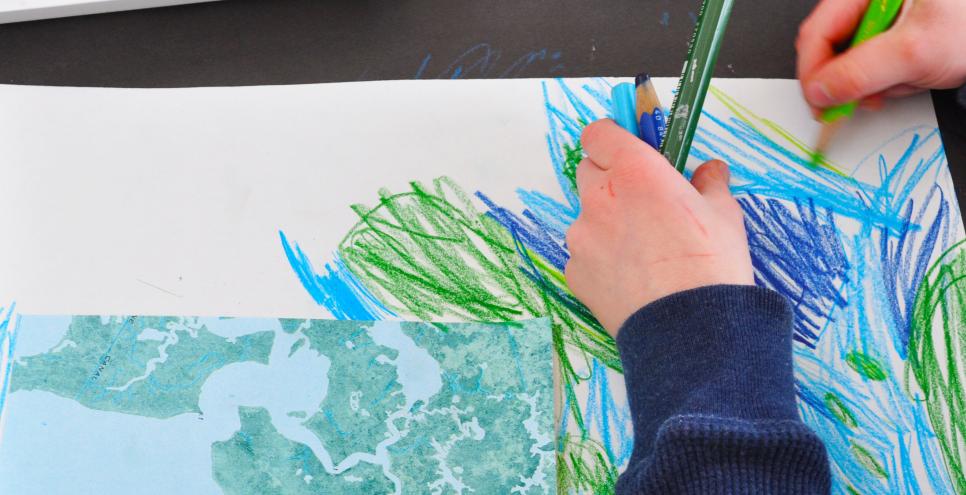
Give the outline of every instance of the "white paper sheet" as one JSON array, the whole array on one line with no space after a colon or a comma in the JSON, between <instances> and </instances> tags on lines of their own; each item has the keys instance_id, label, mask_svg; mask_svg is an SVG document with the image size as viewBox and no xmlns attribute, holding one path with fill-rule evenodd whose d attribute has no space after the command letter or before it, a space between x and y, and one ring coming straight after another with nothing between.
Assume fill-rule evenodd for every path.
<instances>
[{"instance_id":1,"label":"white paper sheet","mask_svg":"<svg viewBox=\"0 0 966 495\"><path fill-rule=\"evenodd\" d=\"M9 23L51 18L84 15L115 11L139 9L209 1L214 0L6 0L0 4L0 23Z\"/></svg>"},{"instance_id":2,"label":"white paper sheet","mask_svg":"<svg viewBox=\"0 0 966 495\"><path fill-rule=\"evenodd\" d=\"M157 314L319 318L330 316L299 278L283 248L298 246L314 274L324 275L344 237L360 219L349 205L376 206L380 187L398 193L445 175L469 194L481 192L495 204L518 214L535 207L517 191L538 191L557 203L555 220L566 225L570 198L554 167L563 143L575 142L566 124L608 115L610 80L409 81L260 87L139 90L0 86L0 209L4 234L0 250L0 306L15 301L21 314ZM724 96L710 96L692 158L727 155L735 166L735 188L748 212L771 212L750 224L759 280L789 295L804 286L818 295L799 304L796 356L802 416L829 444L839 493L850 486L862 492L907 492L912 485L933 493L954 493L951 466L964 456L961 445L944 454L935 433L950 421L926 414L922 386L903 382L914 293L931 275L914 270L916 258L931 266L964 235L931 105L925 95L891 103L885 112L860 115L838 135L828 157L835 171L809 169L803 158L817 130L793 80L718 80L713 84ZM601 451L611 469L622 468L630 453L630 423L620 377L587 352L570 349L576 377L571 383L585 426L561 403L566 430L591 435L588 451ZM770 250L775 218L787 218L790 225L807 224L803 235L790 245L789 260L835 260L844 264L797 279L798 265L783 266ZM889 378L874 381L854 370L870 356ZM879 264L878 239L884 235L890 249L908 254ZM654 81L665 104L670 104L671 78ZM398 294L375 290L383 308L399 304ZM584 479L573 483L584 490L610 482ZM414 313L395 309L380 316L412 318ZM473 203L479 212L494 212L475 197ZM941 224L930 245L927 233L936 222ZM958 315L952 332L962 332Z\"/></svg>"}]
</instances>

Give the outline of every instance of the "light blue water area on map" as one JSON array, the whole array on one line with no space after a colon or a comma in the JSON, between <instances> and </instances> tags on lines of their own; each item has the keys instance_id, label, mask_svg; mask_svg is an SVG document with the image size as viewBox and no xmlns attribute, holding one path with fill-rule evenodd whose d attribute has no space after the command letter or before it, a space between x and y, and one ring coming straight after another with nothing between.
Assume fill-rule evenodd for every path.
<instances>
[{"instance_id":1,"label":"light blue water area on map","mask_svg":"<svg viewBox=\"0 0 966 495\"><path fill-rule=\"evenodd\" d=\"M442 372L439 364L425 349L418 347L414 341L404 333L400 331L398 322L381 321L374 323L369 332L375 343L399 351L398 356L394 363L397 369L398 381L402 387L402 391L406 398L405 410L409 408L418 401L428 402L432 396L439 392L442 387Z\"/></svg>"},{"instance_id":2,"label":"light blue water area on map","mask_svg":"<svg viewBox=\"0 0 966 495\"><path fill-rule=\"evenodd\" d=\"M232 426L199 421L196 415L183 415L165 420L88 409L76 402L46 392L22 391L9 396L5 430L0 447L0 493L26 495L88 493L125 494L220 493L211 476L210 443L214 437L226 438L234 431Z\"/></svg>"},{"instance_id":3,"label":"light blue water area on map","mask_svg":"<svg viewBox=\"0 0 966 495\"><path fill-rule=\"evenodd\" d=\"M296 441L314 439L287 411L315 411L325 394L328 359L306 348L288 357L290 347L298 337L282 332L276 319L203 319L210 332L229 338L270 329L277 331L269 366L250 362L231 364L215 372L202 387L200 403L203 414L184 414L164 420L89 409L72 400L41 391L19 391L9 395L5 413L6 423L0 447L0 493L32 494L75 493L78 480L84 480L85 493L132 493L147 494L194 493L220 493L211 475L211 444L231 437L239 428L238 407L245 405L266 407L271 413L273 421L281 433ZM24 316L21 337L15 353L17 357L46 352L56 345L65 333L69 318Z\"/></svg>"},{"instance_id":4,"label":"light blue water area on map","mask_svg":"<svg viewBox=\"0 0 966 495\"><path fill-rule=\"evenodd\" d=\"M285 477L287 493L302 493L314 479L319 489L362 481L356 473L382 473L389 486L401 486L405 477L409 492L419 492L430 483L462 484L451 473L438 471L451 463L461 469L479 464L475 452L484 436L469 438L461 425L467 422L480 428L470 410L490 411L487 397L470 397L465 406L456 398L436 404L444 389L443 366L454 366L469 379L499 354L505 327L482 333L477 326L454 326L451 341L441 340L429 349L419 346L398 322L331 322L287 320L256 318L141 317L135 327L133 318L23 316L12 381L20 374L29 386L11 387L4 412L5 426L0 432L0 494L24 495L74 493L124 494L221 493L223 489L244 495L273 489L272 476ZM111 409L112 403L78 400L73 391L91 380L74 380L76 374L88 374L87 360L97 365L94 380L121 367L121 357L132 382L158 380L131 393L131 401L153 400L192 376L200 362L212 367L201 385L177 397L192 406L187 411L164 417ZM262 335L263 351L233 360L218 359L218 350L246 344L254 334ZM425 461L432 450L430 440L441 442L442 455L454 457L417 466L415 478L408 448L427 450L417 456ZM311 421L329 408L346 417L345 433ZM533 474L549 476L523 452L519 457L520 480ZM477 483L493 482L505 467L500 459L494 472L464 473L464 477ZM243 428L238 416L241 407L258 409L262 422ZM497 412L478 419L498 438L502 430ZM380 418L370 431L360 427L351 410L362 416ZM367 439L350 445L339 438L343 434ZM168 358L187 356L192 359L169 366ZM549 350L549 329L544 324L542 338ZM463 355L474 348L466 339L479 346L478 356ZM160 366L168 366L164 380L156 378ZM250 482L269 480L254 492ZM133 349L136 342L138 353L124 354L117 349ZM464 360L482 362L463 370ZM122 337L104 338L104 331L119 335L128 330ZM391 375L390 388L378 381ZM118 385L100 385L106 394ZM518 483L513 472L504 482ZM110 362L100 356L121 355ZM392 446L402 442L409 446L401 450ZM550 412L549 402L542 406L544 415ZM542 387L551 383L548 370ZM520 432L530 432L524 421ZM429 431L434 437L419 441ZM272 423L266 427L265 410ZM525 398L506 396L511 401Z\"/></svg>"},{"instance_id":5,"label":"light blue water area on map","mask_svg":"<svg viewBox=\"0 0 966 495\"><path fill-rule=\"evenodd\" d=\"M23 316L18 332L18 339L14 356L26 356L44 353L53 348L61 341L67 330L71 320L71 316L59 316Z\"/></svg>"},{"instance_id":6,"label":"light blue water area on map","mask_svg":"<svg viewBox=\"0 0 966 495\"><path fill-rule=\"evenodd\" d=\"M10 394L5 416L7 421L0 445L0 493L33 494L74 493L81 479L86 493L128 493L153 494L221 492L212 477L211 444L231 437L239 429L238 406L263 407L269 411L275 428L285 437L309 446L329 473L336 469L320 440L302 425L305 416L312 416L324 398L329 382L330 360L305 345L297 345L303 334L283 332L277 320L246 318L231 319L205 318L199 320L213 333L228 339L271 329L276 335L268 365L250 361L230 364L213 373L202 387L199 402L203 414L184 414L164 420L86 408L75 401L46 391L24 390ZM392 322L379 322L367 330L377 344L399 351L394 362L407 408L418 401L426 402L442 388L440 365ZM48 352L61 344L71 317L25 316L15 358ZM389 466L388 454L384 446L373 452L355 454L340 466L344 469L360 461ZM139 338L146 339L157 337L147 330Z\"/></svg>"}]
</instances>

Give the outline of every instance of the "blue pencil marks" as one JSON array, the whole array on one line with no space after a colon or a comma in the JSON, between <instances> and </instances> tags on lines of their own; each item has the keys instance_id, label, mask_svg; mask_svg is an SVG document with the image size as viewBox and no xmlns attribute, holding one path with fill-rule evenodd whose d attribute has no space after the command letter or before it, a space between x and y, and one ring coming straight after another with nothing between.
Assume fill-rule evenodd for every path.
<instances>
[{"instance_id":1,"label":"blue pencil marks","mask_svg":"<svg viewBox=\"0 0 966 495\"><path fill-rule=\"evenodd\" d=\"M422 61L418 69L413 78L414 79L421 79L424 73L428 66L430 61L432 58L432 54L427 54Z\"/></svg>"},{"instance_id":2,"label":"blue pencil marks","mask_svg":"<svg viewBox=\"0 0 966 495\"><path fill-rule=\"evenodd\" d=\"M659 21L660 24L665 28L669 27L670 23L670 13L666 11L662 12L661 17Z\"/></svg>"},{"instance_id":3,"label":"blue pencil marks","mask_svg":"<svg viewBox=\"0 0 966 495\"><path fill-rule=\"evenodd\" d=\"M911 323L911 310L914 303L919 282L921 282L932 258L940 253L936 250L937 245L949 245L949 205L941 189L936 185L923 200L925 207L921 209L915 220L916 223L925 223L925 213L934 211L932 221L925 232L912 232L907 228L901 230L896 237L890 237L881 232L879 249L882 267L882 281L888 300L888 308L893 320L893 327L897 330L894 337L896 349L904 360L907 356L908 343ZM912 215L915 203L910 199L903 215L907 226L913 222ZM934 202L936 207L932 208Z\"/></svg>"},{"instance_id":4,"label":"blue pencil marks","mask_svg":"<svg viewBox=\"0 0 966 495\"><path fill-rule=\"evenodd\" d=\"M517 57L504 66L500 64L503 53L499 50L494 48L488 43L478 43L465 51L457 57L441 71L433 75L426 75L432 60L432 54L427 54L423 59L413 79L425 79L500 78L508 78L518 76L532 66L543 64L541 72L552 74L564 68L562 51L543 48L529 51Z\"/></svg>"},{"instance_id":5,"label":"blue pencil marks","mask_svg":"<svg viewBox=\"0 0 966 495\"><path fill-rule=\"evenodd\" d=\"M795 340L813 348L832 306L844 307L848 304L839 289L848 277L849 264L832 213L827 210L820 212L812 199L796 200L792 209L784 202L772 199L766 200L754 195L749 195L738 200L745 213L745 221L757 283L788 296L795 313Z\"/></svg>"},{"instance_id":6,"label":"blue pencil marks","mask_svg":"<svg viewBox=\"0 0 966 495\"><path fill-rule=\"evenodd\" d=\"M567 228L576 220L578 212L573 210L570 206L562 204L541 192L521 189L517 189L517 195L534 217L533 221L546 231L553 238L559 240L564 239Z\"/></svg>"},{"instance_id":7,"label":"blue pencil marks","mask_svg":"<svg viewBox=\"0 0 966 495\"><path fill-rule=\"evenodd\" d=\"M290 244L284 233L280 231L279 234L283 249L288 260L303 286L316 302L327 309L335 318L342 319L369 321L383 319L389 316L394 316L392 312L373 296L369 291L349 270L341 259L336 255L331 263L325 265L324 274L316 273L309 259L297 244Z\"/></svg>"},{"instance_id":8,"label":"blue pencil marks","mask_svg":"<svg viewBox=\"0 0 966 495\"><path fill-rule=\"evenodd\" d=\"M0 307L0 419L2 421L5 402L13 367L13 358L16 345L17 333L20 321L20 316L15 312L16 308L16 303L12 303L7 308Z\"/></svg>"},{"instance_id":9,"label":"blue pencil marks","mask_svg":"<svg viewBox=\"0 0 966 495\"><path fill-rule=\"evenodd\" d=\"M563 247L564 233L547 228L547 223L540 217L527 210L522 218L509 210L497 205L480 191L475 194L489 209L486 214L494 219L510 232L516 240L528 249L538 254L549 262L556 268L562 271L569 257Z\"/></svg>"},{"instance_id":10,"label":"blue pencil marks","mask_svg":"<svg viewBox=\"0 0 966 495\"><path fill-rule=\"evenodd\" d=\"M911 127L891 138L844 172L814 166L800 144L756 127L753 118L708 104L691 150L695 159L720 158L731 164L734 191L744 212L756 281L787 296L795 312L796 391L803 420L825 441L835 475L833 493L953 493L949 474L920 394L906 382L904 371L913 306L917 290L932 261L961 236L956 208L948 187L946 160L936 128ZM540 269L538 259L560 271L569 257L563 235L579 213L579 199L572 179L573 165L580 157L579 136L586 123L613 114L609 81L598 79L573 84L562 80L541 82L547 121L546 148L559 191L516 190L525 208L520 212L499 204L482 191L475 192L487 215L512 235L521 270L547 297L562 301L568 308L580 308L579 301ZM632 449L629 411L612 389L621 389L598 359L587 358L587 376L581 376L577 386L587 395L562 396L563 412L578 408L580 415L563 414L559 422L561 450L581 423L583 438L599 441L610 466L624 466ZM336 256L318 276L303 252L280 233L283 249L298 278L313 298L339 318L378 319L393 316ZM487 49L477 48L442 73L459 77L495 70ZM880 365L885 377L871 379L852 368L846 357L859 352ZM425 74L431 59L427 56L417 75Z\"/></svg>"},{"instance_id":11,"label":"blue pencil marks","mask_svg":"<svg viewBox=\"0 0 966 495\"><path fill-rule=\"evenodd\" d=\"M598 113L590 108L591 103L609 107L610 95L613 86L601 79L596 85L586 84L581 89L592 97L593 101L585 103L563 80L556 79L556 87L564 96L566 102L562 109L555 103L551 103L547 82L541 82L545 109L547 113L549 130L547 136L548 151L555 175L569 207L557 204L552 206L553 200L544 202L540 211L551 213L555 211L566 213L564 218L569 226L579 213L579 199L572 175L567 169L567 154L576 152L579 147L580 134L583 126L599 118ZM547 215L547 224L555 223L551 215ZM531 194L521 192L521 199ZM548 200L549 196L541 195Z\"/></svg>"},{"instance_id":12,"label":"blue pencil marks","mask_svg":"<svg viewBox=\"0 0 966 495\"><path fill-rule=\"evenodd\" d=\"M613 465L622 466L626 464L630 457L633 449L633 432L630 414L628 408L618 406L611 391L606 367L601 364L598 360L594 359L591 364L588 398L583 409L587 411L585 422L591 426L601 439L606 454Z\"/></svg>"}]
</instances>

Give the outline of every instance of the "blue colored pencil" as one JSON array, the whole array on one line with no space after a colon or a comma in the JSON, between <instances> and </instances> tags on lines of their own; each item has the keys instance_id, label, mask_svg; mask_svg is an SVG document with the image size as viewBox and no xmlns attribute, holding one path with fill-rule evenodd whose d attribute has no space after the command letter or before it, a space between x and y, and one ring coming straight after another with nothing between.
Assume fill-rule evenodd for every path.
<instances>
[{"instance_id":1,"label":"blue colored pencil","mask_svg":"<svg viewBox=\"0 0 966 495\"><path fill-rule=\"evenodd\" d=\"M635 86L629 83L620 83L613 87L611 93L613 115L615 122L629 132L640 138L639 122L635 115Z\"/></svg>"},{"instance_id":2,"label":"blue colored pencil","mask_svg":"<svg viewBox=\"0 0 966 495\"><path fill-rule=\"evenodd\" d=\"M649 76L645 73L641 73L635 78L636 96L636 114L641 136L647 143L656 149L660 148L666 129L666 121L661 105Z\"/></svg>"},{"instance_id":3,"label":"blue colored pencil","mask_svg":"<svg viewBox=\"0 0 966 495\"><path fill-rule=\"evenodd\" d=\"M656 129L654 124L654 120L650 113L645 112L640 114L639 121L640 138L653 148L658 149L660 146Z\"/></svg>"}]
</instances>

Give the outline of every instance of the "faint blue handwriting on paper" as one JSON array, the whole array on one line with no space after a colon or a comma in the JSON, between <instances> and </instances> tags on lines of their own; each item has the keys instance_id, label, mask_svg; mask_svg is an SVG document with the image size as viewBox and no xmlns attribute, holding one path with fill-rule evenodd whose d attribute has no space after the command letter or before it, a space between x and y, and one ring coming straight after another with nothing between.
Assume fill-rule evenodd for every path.
<instances>
[{"instance_id":1,"label":"faint blue handwriting on paper","mask_svg":"<svg viewBox=\"0 0 966 495\"><path fill-rule=\"evenodd\" d=\"M505 324L438 324L244 318L234 319L173 317L25 316L22 322L6 407L7 426L0 454L0 490L4 493L70 493L77 484L106 493L224 493L228 494L407 493L496 489L502 493L554 493L555 487L552 411L552 375L549 325L543 320Z\"/></svg>"},{"instance_id":2,"label":"faint blue handwriting on paper","mask_svg":"<svg viewBox=\"0 0 966 495\"><path fill-rule=\"evenodd\" d=\"M812 165L808 146L773 120L760 117L718 89L713 90L691 153L698 159L720 158L731 164L735 191L744 210L758 283L787 295L795 310L795 356L800 415L825 441L832 461L835 493L965 493L966 409L964 398L966 263L962 226L937 128L913 126L898 134L885 136L858 163ZM554 328L554 347L560 366L562 408L557 443L559 489L607 493L630 456L632 427L621 393L620 363L613 343L585 308L567 291L562 272L568 257L563 234L580 211L573 172L582 155L578 139L583 125L610 114L610 84L607 80L559 81L541 82L547 123L546 144L560 192L517 190L525 209L519 213L495 203L483 190L471 194L446 176L402 191L381 191L373 207L355 206L359 221L320 270L298 244L281 233L283 250L301 283L314 299L338 318L369 319L412 317L423 319L456 318L487 321L550 317Z\"/></svg>"}]
</instances>

